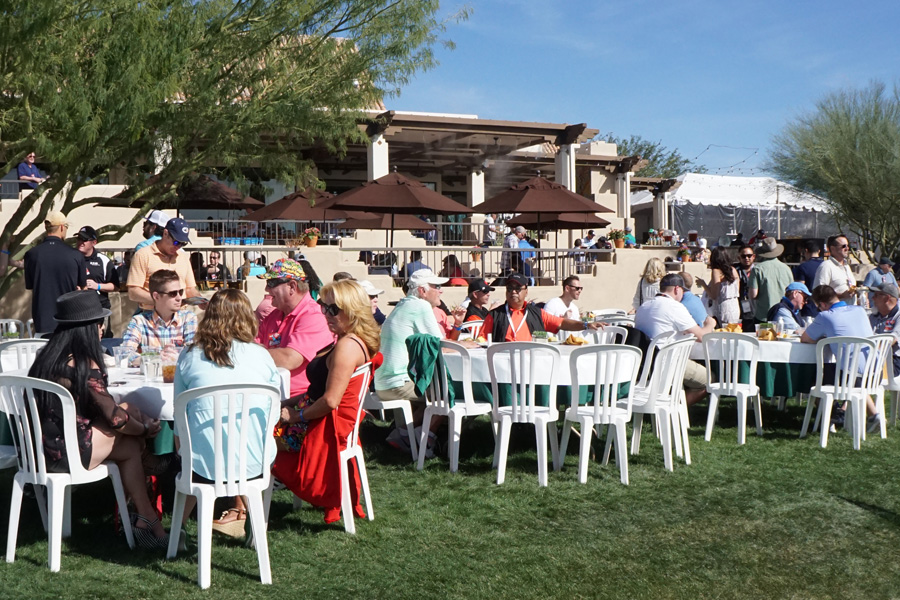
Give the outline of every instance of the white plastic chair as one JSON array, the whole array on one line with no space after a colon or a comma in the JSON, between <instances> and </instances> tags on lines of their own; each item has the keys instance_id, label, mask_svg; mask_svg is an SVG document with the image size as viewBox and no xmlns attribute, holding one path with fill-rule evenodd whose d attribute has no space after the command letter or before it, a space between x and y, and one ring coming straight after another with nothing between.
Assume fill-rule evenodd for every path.
<instances>
[{"instance_id":1,"label":"white plastic chair","mask_svg":"<svg viewBox=\"0 0 900 600\"><path fill-rule=\"evenodd\" d=\"M30 337L25 324L23 321L15 319L0 319L0 335L4 335L10 333L14 333L18 334L20 338Z\"/></svg>"},{"instance_id":2,"label":"white plastic chair","mask_svg":"<svg viewBox=\"0 0 900 600\"><path fill-rule=\"evenodd\" d=\"M606 315L600 317L598 320L603 323L608 325L629 326L634 326L634 319L633 315Z\"/></svg>"},{"instance_id":3,"label":"white plastic chair","mask_svg":"<svg viewBox=\"0 0 900 600\"><path fill-rule=\"evenodd\" d=\"M472 320L463 323L460 327L458 340L463 340L475 337L482 327L484 322L483 320Z\"/></svg>"},{"instance_id":4,"label":"white plastic chair","mask_svg":"<svg viewBox=\"0 0 900 600\"><path fill-rule=\"evenodd\" d=\"M839 336L818 340L816 348L817 370L815 387L811 390L799 438L806 437L811 415L816 403L812 399L819 398L817 415L814 426L820 428L820 444L822 448L827 448L831 411L834 402L848 402L850 406L845 418L849 417L854 449L860 449L861 431L866 425L865 415L866 399L871 392L875 380L874 368L877 361L876 345L872 340L859 337ZM827 347L837 351L835 358L836 367L834 380L830 382L823 381L824 377L825 356Z\"/></svg>"},{"instance_id":5,"label":"white plastic chair","mask_svg":"<svg viewBox=\"0 0 900 600\"><path fill-rule=\"evenodd\" d=\"M176 532L183 519L186 495L197 497L198 547L198 584L204 589L209 587L211 574L212 525L215 499L220 497L245 496L248 502L248 515L257 552L261 583L268 584L272 583L266 534L267 517L262 494L272 485L271 466L277 451L275 440L271 433L280 416L281 391L273 386L229 384L203 387L184 392L175 399L174 411L175 423L180 441L179 453L182 469L175 482L175 498L172 516L173 528ZM207 426L213 431L213 446L216 457L212 479L214 483L192 482L194 434L189 426L187 412L190 404L208 398L206 404L212 412L212 422ZM262 462L261 473L250 471L247 452L251 439L262 437ZM167 558L174 558L178 549L179 536L170 535Z\"/></svg>"},{"instance_id":6,"label":"white plastic chair","mask_svg":"<svg viewBox=\"0 0 900 600\"><path fill-rule=\"evenodd\" d=\"M647 414L653 415L658 421L659 436L663 447L665 468L670 471L674 470L674 462L672 456L672 447L674 443L677 456L682 456L681 447L683 442L685 464L690 464L690 454L686 420L681 413L686 412L682 390L685 367L694 341L693 336L665 341L658 337L650 344L640 382L636 386L632 401L633 429L631 453L636 456L639 452L643 416ZM652 361L652 373L648 373Z\"/></svg>"},{"instance_id":7,"label":"white plastic chair","mask_svg":"<svg viewBox=\"0 0 900 600\"><path fill-rule=\"evenodd\" d=\"M358 435L360 424L362 419L364 399L367 394L372 374L372 363L368 362L356 369L351 377L351 381L358 377L362 379L359 398L359 406L354 427L347 440L346 448L340 452L340 473L342 490L341 499L341 509L346 533L356 534L349 474L349 464L352 459L356 460L363 495L365 500L368 520L374 520L374 515L364 458Z\"/></svg>"},{"instance_id":8,"label":"white plastic chair","mask_svg":"<svg viewBox=\"0 0 900 600\"><path fill-rule=\"evenodd\" d=\"M596 317L619 316L627 316L627 311L622 309L595 309L591 311Z\"/></svg>"},{"instance_id":9,"label":"white plastic chair","mask_svg":"<svg viewBox=\"0 0 900 600\"><path fill-rule=\"evenodd\" d=\"M880 416L880 433L882 439L886 438L887 427L884 398L886 391L893 391L892 386L897 378L893 375L893 343L895 339L892 334L878 334L870 338L876 345L876 363L874 367L875 378L872 393L875 398L876 410ZM896 417L892 399L892 420ZM867 435L864 427L862 437L863 441Z\"/></svg>"},{"instance_id":10,"label":"white plastic chair","mask_svg":"<svg viewBox=\"0 0 900 600\"><path fill-rule=\"evenodd\" d=\"M15 360L15 370L29 369L34 362L38 351L50 340L44 339L17 339L3 342L0 342L0 373L4 373L3 360L5 356L8 362Z\"/></svg>"},{"instance_id":11,"label":"white plastic chair","mask_svg":"<svg viewBox=\"0 0 900 600\"><path fill-rule=\"evenodd\" d=\"M29 338L34 338L34 322L33 317L32 319L28 319L25 323L26 331Z\"/></svg>"},{"instance_id":12,"label":"white plastic chair","mask_svg":"<svg viewBox=\"0 0 900 600\"><path fill-rule=\"evenodd\" d=\"M449 399L448 384L443 358L439 357L435 364L435 375L425 397L426 405L419 443L418 471L423 469L427 447L427 437L431 421L434 416L449 416L449 445L450 473L458 472L459 448L463 418L489 414L492 410L491 404L475 402L472 387L472 374L471 355L465 347L451 341L441 341L441 350L450 350L460 354L462 362L462 381L463 399L456 398L452 406Z\"/></svg>"},{"instance_id":13,"label":"white plastic chair","mask_svg":"<svg viewBox=\"0 0 900 600\"><path fill-rule=\"evenodd\" d=\"M737 435L739 446L746 443L746 421L748 400L753 399L757 435L762 436L762 422L760 393L756 382L759 353L759 341L755 338L735 333L710 333L703 336L702 342L704 351L708 376L707 391L709 395L709 405L705 437L705 441L710 441L714 425L718 416L718 405L721 396L737 397L738 430ZM739 383L740 362L749 362L749 376L748 383ZM718 382L712 382L712 373L718 371Z\"/></svg>"},{"instance_id":14,"label":"white plastic chair","mask_svg":"<svg viewBox=\"0 0 900 600\"><path fill-rule=\"evenodd\" d=\"M632 400L641 359L641 351L633 346L615 345L597 345L577 348L570 354L571 394L570 406L565 411L559 463L561 469L566 452L571 428L568 423L581 423L581 440L578 466L580 483L586 483L591 440L594 429L608 424L614 431L608 431L602 464L607 465L611 444L614 439L616 460L620 470L620 479L623 484L628 485L628 467L626 433L625 426L632 417ZM579 373L593 372L593 401L589 405L579 406L580 390ZM628 398L621 402L617 398L620 383L629 383Z\"/></svg>"},{"instance_id":15,"label":"white plastic chair","mask_svg":"<svg viewBox=\"0 0 900 600\"><path fill-rule=\"evenodd\" d=\"M628 331L625 327L612 325L608 325L601 329L586 332L587 338L591 344L623 344L627 336Z\"/></svg>"},{"instance_id":16,"label":"white plastic chair","mask_svg":"<svg viewBox=\"0 0 900 600\"><path fill-rule=\"evenodd\" d=\"M366 393L363 410L377 410L382 411L393 410L395 425L397 427L405 427L407 431L409 439L412 460L416 461L418 457L418 449L412 413L412 406L410 401L405 399L383 400L373 392Z\"/></svg>"},{"instance_id":17,"label":"white plastic chair","mask_svg":"<svg viewBox=\"0 0 900 600\"><path fill-rule=\"evenodd\" d=\"M498 468L497 485L504 483L511 428L512 423L528 423L535 426L539 486L548 486L547 447L548 433L554 471L559 469L559 457L557 423L559 415L556 402L557 374L560 361L559 349L542 343L526 342L508 342L491 345L486 351L493 396L492 409L492 419L499 432L495 443L494 466ZM537 379L549 386L547 407L536 404ZM499 383L510 383L511 406L500 406ZM506 361L509 367L510 381L497 381L497 359ZM539 373L549 376L544 378Z\"/></svg>"},{"instance_id":18,"label":"white plastic chair","mask_svg":"<svg viewBox=\"0 0 900 600\"><path fill-rule=\"evenodd\" d=\"M134 548L134 540L123 487L118 467L114 462L105 462L90 470L83 467L77 442L75 403L69 391L57 384L34 378L6 375L0 375L0 407L9 417L17 449L19 470L14 477L10 509L6 557L8 563L14 562L23 491L26 484L44 487L48 493L48 561L51 572L60 571L62 538L71 536L71 486L99 481L109 476L113 486L123 527L129 547ZM45 395L50 403L54 395L58 401L63 419L63 434L69 467L69 473L48 472L44 453L42 427L35 394Z\"/></svg>"}]
</instances>

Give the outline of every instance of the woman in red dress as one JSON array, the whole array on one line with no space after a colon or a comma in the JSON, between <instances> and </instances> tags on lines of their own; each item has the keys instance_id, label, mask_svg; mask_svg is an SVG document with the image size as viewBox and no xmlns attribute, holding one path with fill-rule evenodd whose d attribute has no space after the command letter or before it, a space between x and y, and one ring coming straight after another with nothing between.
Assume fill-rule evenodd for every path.
<instances>
[{"instance_id":1,"label":"woman in red dress","mask_svg":"<svg viewBox=\"0 0 900 600\"><path fill-rule=\"evenodd\" d=\"M321 350L306 368L310 383L306 398L294 406L283 406L281 417L286 424L306 424L306 432L298 452L279 451L273 466L273 474L300 498L314 505L325 508L325 523L331 523L340 519L341 492L339 452L345 449L357 415L361 379L350 382L351 375L360 366L372 360L380 346L380 331L373 317L368 295L356 281L344 280L327 284L321 289L319 302L330 329L338 338L336 343ZM360 484L356 470L350 469L354 511L359 518L365 516L359 501Z\"/></svg>"}]
</instances>

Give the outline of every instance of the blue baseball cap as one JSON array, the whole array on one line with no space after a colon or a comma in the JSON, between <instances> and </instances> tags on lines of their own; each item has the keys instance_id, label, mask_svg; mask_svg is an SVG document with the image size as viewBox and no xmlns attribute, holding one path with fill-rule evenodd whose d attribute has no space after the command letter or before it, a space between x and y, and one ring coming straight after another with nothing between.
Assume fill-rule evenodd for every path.
<instances>
[{"instance_id":1,"label":"blue baseball cap","mask_svg":"<svg viewBox=\"0 0 900 600\"><path fill-rule=\"evenodd\" d=\"M786 289L786 293L797 290L801 291L805 295L809 297L811 293L807 287L804 282L792 282Z\"/></svg>"}]
</instances>

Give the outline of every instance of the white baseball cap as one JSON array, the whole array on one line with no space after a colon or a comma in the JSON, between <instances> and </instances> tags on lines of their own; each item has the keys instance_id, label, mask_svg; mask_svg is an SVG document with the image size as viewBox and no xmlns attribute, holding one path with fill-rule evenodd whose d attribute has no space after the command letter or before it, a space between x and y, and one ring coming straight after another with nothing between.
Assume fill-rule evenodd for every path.
<instances>
[{"instance_id":1,"label":"white baseball cap","mask_svg":"<svg viewBox=\"0 0 900 600\"><path fill-rule=\"evenodd\" d=\"M369 280L362 280L358 282L363 288L366 292L368 296L376 296L385 293L383 289L376 288Z\"/></svg>"},{"instance_id":2,"label":"white baseball cap","mask_svg":"<svg viewBox=\"0 0 900 600\"><path fill-rule=\"evenodd\" d=\"M167 214L161 211L155 210L148 215L146 220L157 225L164 228L170 219L170 218Z\"/></svg>"},{"instance_id":3,"label":"white baseball cap","mask_svg":"<svg viewBox=\"0 0 900 600\"><path fill-rule=\"evenodd\" d=\"M438 277L431 269L425 268L427 269L419 269L412 274L409 280L409 290L416 289L430 285L442 285L448 282L450 278Z\"/></svg>"}]
</instances>

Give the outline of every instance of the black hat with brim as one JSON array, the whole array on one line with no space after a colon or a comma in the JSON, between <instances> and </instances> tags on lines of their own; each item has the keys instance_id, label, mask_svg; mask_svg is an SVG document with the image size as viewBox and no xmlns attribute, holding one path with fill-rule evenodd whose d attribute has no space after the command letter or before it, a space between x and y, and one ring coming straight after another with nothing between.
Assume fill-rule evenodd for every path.
<instances>
[{"instance_id":1,"label":"black hat with brim","mask_svg":"<svg viewBox=\"0 0 900 600\"><path fill-rule=\"evenodd\" d=\"M110 315L111 311L102 307L99 296L95 290L79 290L64 294L57 299L55 319L57 323L67 325L89 323L99 321Z\"/></svg>"}]
</instances>

